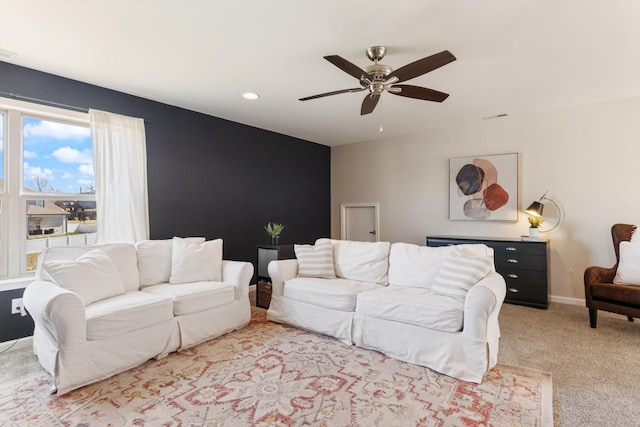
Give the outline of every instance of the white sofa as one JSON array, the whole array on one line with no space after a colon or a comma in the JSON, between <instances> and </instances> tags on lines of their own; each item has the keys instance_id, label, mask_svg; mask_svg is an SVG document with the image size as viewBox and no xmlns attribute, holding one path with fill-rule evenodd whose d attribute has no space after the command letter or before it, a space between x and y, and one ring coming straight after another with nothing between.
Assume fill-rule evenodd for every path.
<instances>
[{"instance_id":1,"label":"white sofa","mask_svg":"<svg viewBox=\"0 0 640 427\"><path fill-rule=\"evenodd\" d=\"M272 299L267 315L269 320L292 325L337 338L345 343L379 351L397 359L424 366L458 379L480 383L485 375L497 362L499 339L498 315L506 292L505 280L494 270L493 250L485 245L463 245L433 248L401 243L377 242L373 243L320 239L313 245L295 245L297 259L273 261L267 266L272 282Z\"/></svg>"},{"instance_id":2,"label":"white sofa","mask_svg":"<svg viewBox=\"0 0 640 427\"><path fill-rule=\"evenodd\" d=\"M131 244L112 244L88 247L55 247L44 250L39 256L36 280L28 285L24 294L25 307L34 319L35 325L33 340L34 350L42 366L53 378L53 391L62 394L136 366L152 358L159 358L247 325L250 319L248 288L253 272L252 263L222 260L222 243L221 239L205 242L203 238L152 240Z\"/></svg>"}]
</instances>

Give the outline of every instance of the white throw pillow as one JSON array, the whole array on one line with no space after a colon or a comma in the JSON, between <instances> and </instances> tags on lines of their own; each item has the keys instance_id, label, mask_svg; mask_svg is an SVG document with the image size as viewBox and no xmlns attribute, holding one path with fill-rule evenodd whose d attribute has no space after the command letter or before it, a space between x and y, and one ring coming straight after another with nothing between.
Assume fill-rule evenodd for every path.
<instances>
[{"instance_id":1,"label":"white throw pillow","mask_svg":"<svg viewBox=\"0 0 640 427\"><path fill-rule=\"evenodd\" d=\"M616 274L612 283L618 284L635 285L640 286L640 243L634 243L625 241L621 241L619 246L620 258Z\"/></svg>"},{"instance_id":2,"label":"white throw pillow","mask_svg":"<svg viewBox=\"0 0 640 427\"><path fill-rule=\"evenodd\" d=\"M332 279L336 277L334 267L332 246L330 239L318 239L314 245L294 245L294 250L298 263L298 277L311 277Z\"/></svg>"},{"instance_id":3,"label":"white throw pillow","mask_svg":"<svg viewBox=\"0 0 640 427\"><path fill-rule=\"evenodd\" d=\"M340 278L373 283L384 285L388 285L389 256L390 246L390 242L368 242L337 240L332 240L334 264L336 276Z\"/></svg>"},{"instance_id":4,"label":"white throw pillow","mask_svg":"<svg viewBox=\"0 0 640 427\"><path fill-rule=\"evenodd\" d=\"M81 298L85 306L97 301L125 293L125 286L113 262L105 252L99 249L93 249L73 261L48 261L43 263L43 267L58 285L75 293Z\"/></svg>"},{"instance_id":5,"label":"white throw pillow","mask_svg":"<svg viewBox=\"0 0 640 427\"><path fill-rule=\"evenodd\" d=\"M491 272L493 264L491 258L484 256L479 257L463 256L457 256L444 261L435 279L432 289L434 293L445 296L448 296L460 301L464 301L468 290Z\"/></svg>"},{"instance_id":6,"label":"white throw pillow","mask_svg":"<svg viewBox=\"0 0 640 427\"><path fill-rule=\"evenodd\" d=\"M389 259L389 286L395 286L421 288L428 289L432 287L438 272L444 261L458 254L460 250L457 246L429 247L406 243L393 243L391 247Z\"/></svg>"},{"instance_id":7,"label":"white throw pillow","mask_svg":"<svg viewBox=\"0 0 640 427\"><path fill-rule=\"evenodd\" d=\"M139 277L141 287L149 286L169 282L172 269L172 254L173 246L172 239L164 240L147 240L136 243L137 258L139 271ZM194 243L201 243L205 242L205 237L190 237L185 239Z\"/></svg>"},{"instance_id":8,"label":"white throw pillow","mask_svg":"<svg viewBox=\"0 0 640 427\"><path fill-rule=\"evenodd\" d=\"M198 282L199 281L222 281L222 275L223 240L220 239L199 243L186 239L174 237L172 243L172 250L171 273L169 283L174 284Z\"/></svg>"}]
</instances>

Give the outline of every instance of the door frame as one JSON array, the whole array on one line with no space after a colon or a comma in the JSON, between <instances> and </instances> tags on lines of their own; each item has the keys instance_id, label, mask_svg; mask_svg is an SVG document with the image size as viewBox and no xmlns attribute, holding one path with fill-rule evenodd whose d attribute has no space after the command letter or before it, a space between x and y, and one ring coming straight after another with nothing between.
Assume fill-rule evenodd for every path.
<instances>
[{"instance_id":1,"label":"door frame","mask_svg":"<svg viewBox=\"0 0 640 427\"><path fill-rule=\"evenodd\" d=\"M346 241L347 231L347 217L349 208L374 208L375 239L376 242L380 241L380 234L379 211L379 202L372 202L370 203L340 203L341 213L341 239Z\"/></svg>"}]
</instances>

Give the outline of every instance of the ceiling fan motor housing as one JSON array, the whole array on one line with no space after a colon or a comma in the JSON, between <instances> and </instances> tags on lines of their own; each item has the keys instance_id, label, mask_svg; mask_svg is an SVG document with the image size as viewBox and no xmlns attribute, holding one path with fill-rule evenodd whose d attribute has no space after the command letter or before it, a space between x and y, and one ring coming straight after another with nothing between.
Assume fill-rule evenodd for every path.
<instances>
[{"instance_id":1,"label":"ceiling fan motor housing","mask_svg":"<svg viewBox=\"0 0 640 427\"><path fill-rule=\"evenodd\" d=\"M370 81L368 76L363 76L361 83L363 87L368 87L369 91L373 94L381 94L385 89L385 82L386 78L393 70L392 68L386 65L376 63L365 68L366 73L373 79Z\"/></svg>"}]
</instances>

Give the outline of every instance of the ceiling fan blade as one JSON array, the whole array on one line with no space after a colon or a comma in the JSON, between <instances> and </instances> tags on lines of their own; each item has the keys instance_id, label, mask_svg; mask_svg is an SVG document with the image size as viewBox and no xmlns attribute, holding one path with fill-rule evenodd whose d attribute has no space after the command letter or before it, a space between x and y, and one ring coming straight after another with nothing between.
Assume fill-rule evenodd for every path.
<instances>
[{"instance_id":1,"label":"ceiling fan blade","mask_svg":"<svg viewBox=\"0 0 640 427\"><path fill-rule=\"evenodd\" d=\"M324 56L324 58L340 69L354 77L359 80L361 80L363 76L367 77L372 78L368 73L359 67L343 58L337 55L332 55L328 56Z\"/></svg>"},{"instance_id":2,"label":"ceiling fan blade","mask_svg":"<svg viewBox=\"0 0 640 427\"><path fill-rule=\"evenodd\" d=\"M427 57L426 57L404 66L390 73L386 78L397 77L399 82L409 80L434 70L456 60L456 57L448 51L446 50Z\"/></svg>"},{"instance_id":3,"label":"ceiling fan blade","mask_svg":"<svg viewBox=\"0 0 640 427\"><path fill-rule=\"evenodd\" d=\"M367 89L365 88L351 88L349 89L339 90L321 94L301 98L298 100L303 101L310 100L319 98L329 96L345 93L348 93L359 92Z\"/></svg>"},{"instance_id":4,"label":"ceiling fan blade","mask_svg":"<svg viewBox=\"0 0 640 427\"><path fill-rule=\"evenodd\" d=\"M368 94L363 101L361 108L361 115L363 115L370 114L375 108L379 100L380 96L372 94Z\"/></svg>"},{"instance_id":5,"label":"ceiling fan blade","mask_svg":"<svg viewBox=\"0 0 640 427\"><path fill-rule=\"evenodd\" d=\"M450 95L448 94L431 89L417 86L409 85L394 85L390 88L398 88L402 90L399 92L389 91L389 93L400 96L423 100L438 102L443 102Z\"/></svg>"}]
</instances>

